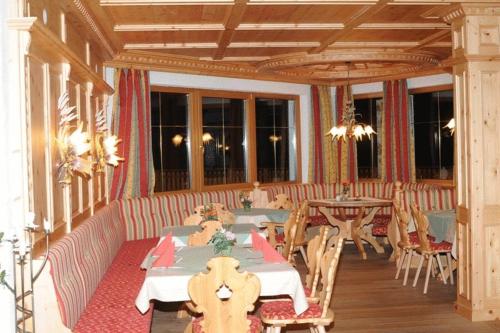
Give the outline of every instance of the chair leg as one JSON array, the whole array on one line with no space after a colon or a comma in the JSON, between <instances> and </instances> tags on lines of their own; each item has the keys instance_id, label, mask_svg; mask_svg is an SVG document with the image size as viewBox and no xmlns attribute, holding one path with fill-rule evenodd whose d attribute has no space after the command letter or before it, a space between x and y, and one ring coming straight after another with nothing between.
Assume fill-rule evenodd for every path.
<instances>
[{"instance_id":1,"label":"chair leg","mask_svg":"<svg viewBox=\"0 0 500 333\"><path fill-rule=\"evenodd\" d=\"M272 327L271 326L267 326L266 329L266 333L272 333Z\"/></svg>"},{"instance_id":2,"label":"chair leg","mask_svg":"<svg viewBox=\"0 0 500 333\"><path fill-rule=\"evenodd\" d=\"M313 333L317 333L317 331L315 327L314 326L310 326L312 327L309 327L310 332Z\"/></svg>"},{"instance_id":3,"label":"chair leg","mask_svg":"<svg viewBox=\"0 0 500 333\"><path fill-rule=\"evenodd\" d=\"M406 286L407 284L409 273L410 268L414 249L410 249L409 253L407 257L407 260L405 274L403 284L403 286Z\"/></svg>"},{"instance_id":4,"label":"chair leg","mask_svg":"<svg viewBox=\"0 0 500 333\"><path fill-rule=\"evenodd\" d=\"M279 326L275 326L274 329L273 333L280 333L281 331L281 327Z\"/></svg>"},{"instance_id":5,"label":"chair leg","mask_svg":"<svg viewBox=\"0 0 500 333\"><path fill-rule=\"evenodd\" d=\"M423 293L425 294L427 293L428 285L432 268L432 264L433 256L431 256L426 259L428 259L427 268L426 276L425 280L424 289Z\"/></svg>"},{"instance_id":6,"label":"chair leg","mask_svg":"<svg viewBox=\"0 0 500 333\"><path fill-rule=\"evenodd\" d=\"M398 279L399 277L400 272L404 262L404 259L407 253L408 252L404 251L403 252L398 260L397 265L397 271L395 277L395 279Z\"/></svg>"},{"instance_id":7,"label":"chair leg","mask_svg":"<svg viewBox=\"0 0 500 333\"><path fill-rule=\"evenodd\" d=\"M304 247L304 246L300 246L299 249L303 259L306 265L307 267L308 265L307 255Z\"/></svg>"},{"instance_id":8,"label":"chair leg","mask_svg":"<svg viewBox=\"0 0 500 333\"><path fill-rule=\"evenodd\" d=\"M444 276L444 272L441 260L439 254L436 254L436 259L438 263L439 271L440 269L441 278L444 284L447 284L447 279L445 275Z\"/></svg>"},{"instance_id":9,"label":"chair leg","mask_svg":"<svg viewBox=\"0 0 500 333\"><path fill-rule=\"evenodd\" d=\"M319 325L316 327L318 332L321 333L326 333L324 326L320 325Z\"/></svg>"},{"instance_id":10,"label":"chair leg","mask_svg":"<svg viewBox=\"0 0 500 333\"><path fill-rule=\"evenodd\" d=\"M452 262L451 253L449 252L446 253L448 265L448 269L450 276L450 284L453 285L454 285L454 279L452 266Z\"/></svg>"},{"instance_id":11,"label":"chair leg","mask_svg":"<svg viewBox=\"0 0 500 333\"><path fill-rule=\"evenodd\" d=\"M425 259L423 255L421 255L421 256L417 270L417 272L416 272L413 284L413 287L416 287L417 281L419 277L423 263L424 259Z\"/></svg>"},{"instance_id":12,"label":"chair leg","mask_svg":"<svg viewBox=\"0 0 500 333\"><path fill-rule=\"evenodd\" d=\"M434 258L432 255L431 260L431 274L434 279L436 276L436 267L435 269L436 264L434 262Z\"/></svg>"}]
</instances>

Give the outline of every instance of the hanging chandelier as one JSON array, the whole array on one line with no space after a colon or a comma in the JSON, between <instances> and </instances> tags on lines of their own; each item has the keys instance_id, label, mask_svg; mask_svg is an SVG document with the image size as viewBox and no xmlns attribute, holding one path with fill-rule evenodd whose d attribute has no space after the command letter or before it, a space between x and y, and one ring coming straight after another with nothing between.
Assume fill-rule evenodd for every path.
<instances>
[{"instance_id":1,"label":"hanging chandelier","mask_svg":"<svg viewBox=\"0 0 500 333\"><path fill-rule=\"evenodd\" d=\"M377 134L370 125L367 125L356 121L356 116L354 104L352 100L351 86L349 82L350 76L350 62L347 62L347 93L348 99L345 105L343 116L339 125L333 126L327 134L332 135L332 140L340 140L341 137L345 141L349 138L350 140L353 136L358 141L363 139L365 135L370 139L371 139L372 134Z\"/></svg>"}]
</instances>

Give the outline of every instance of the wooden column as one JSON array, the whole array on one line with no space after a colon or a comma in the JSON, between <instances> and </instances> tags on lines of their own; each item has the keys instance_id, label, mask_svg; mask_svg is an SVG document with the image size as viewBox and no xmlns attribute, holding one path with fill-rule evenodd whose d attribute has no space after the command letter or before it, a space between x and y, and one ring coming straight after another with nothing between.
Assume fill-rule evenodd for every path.
<instances>
[{"instance_id":1,"label":"wooden column","mask_svg":"<svg viewBox=\"0 0 500 333\"><path fill-rule=\"evenodd\" d=\"M454 94L454 110L457 127L455 133L455 176L457 191L457 229L459 262L458 269L457 312L473 321L500 319L500 138L500 4L491 4L459 5L445 17L445 21L452 23Z\"/></svg>"}]
</instances>

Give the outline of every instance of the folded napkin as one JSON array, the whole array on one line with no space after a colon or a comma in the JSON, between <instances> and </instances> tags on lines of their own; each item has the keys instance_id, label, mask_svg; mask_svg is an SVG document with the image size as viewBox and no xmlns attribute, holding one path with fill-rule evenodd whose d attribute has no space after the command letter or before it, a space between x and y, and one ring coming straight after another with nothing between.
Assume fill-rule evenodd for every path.
<instances>
[{"instance_id":1,"label":"folded napkin","mask_svg":"<svg viewBox=\"0 0 500 333\"><path fill-rule=\"evenodd\" d=\"M263 240L261 243L261 249L260 249L263 253L263 257L265 262L278 263L285 262L285 260L282 255L277 252L267 241Z\"/></svg>"},{"instance_id":2,"label":"folded napkin","mask_svg":"<svg viewBox=\"0 0 500 333\"><path fill-rule=\"evenodd\" d=\"M175 248L173 242L170 240L169 244L163 253L153 262L152 267L168 267L172 265L174 261L174 254Z\"/></svg>"},{"instance_id":3,"label":"folded napkin","mask_svg":"<svg viewBox=\"0 0 500 333\"><path fill-rule=\"evenodd\" d=\"M165 237L155 249L153 250L152 255L153 256L159 256L163 254L172 243L172 234L170 231Z\"/></svg>"},{"instance_id":4,"label":"folded napkin","mask_svg":"<svg viewBox=\"0 0 500 333\"><path fill-rule=\"evenodd\" d=\"M257 251L261 251L262 247L262 243L266 241L257 233L255 229L251 229L251 234L252 248Z\"/></svg>"}]
</instances>

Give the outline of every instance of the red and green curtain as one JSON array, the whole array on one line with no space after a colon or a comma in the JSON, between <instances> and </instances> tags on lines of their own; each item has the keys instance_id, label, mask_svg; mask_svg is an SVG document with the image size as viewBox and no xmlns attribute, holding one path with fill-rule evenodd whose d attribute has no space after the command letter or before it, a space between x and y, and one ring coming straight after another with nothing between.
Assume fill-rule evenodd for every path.
<instances>
[{"instance_id":1,"label":"red and green curtain","mask_svg":"<svg viewBox=\"0 0 500 333\"><path fill-rule=\"evenodd\" d=\"M328 132L333 125L332 98L329 86L319 86L311 85L312 107L312 115L310 132L310 137L308 179L310 183L332 183L336 182L338 178L337 167L337 150L334 149L335 143L331 141L331 136L327 135Z\"/></svg>"},{"instance_id":2,"label":"red and green curtain","mask_svg":"<svg viewBox=\"0 0 500 333\"><path fill-rule=\"evenodd\" d=\"M406 80L395 80L383 82L384 104L383 112L379 115L377 127L378 129L379 154L379 175L382 181L393 182L398 180L404 182L415 182L414 138L413 125L413 115L412 108L409 107L409 98L407 84Z\"/></svg>"},{"instance_id":3,"label":"red and green curtain","mask_svg":"<svg viewBox=\"0 0 500 333\"><path fill-rule=\"evenodd\" d=\"M112 126L112 133L118 136L122 141L118 146L118 156L124 157L124 161L111 171L109 175L111 200L124 198L143 197L152 195L154 188L154 171L151 138L150 92L149 75L148 71L131 69L116 69L114 79L114 87L115 91L113 103Z\"/></svg>"},{"instance_id":4,"label":"red and green curtain","mask_svg":"<svg viewBox=\"0 0 500 333\"><path fill-rule=\"evenodd\" d=\"M310 144L309 173L308 178L310 183L332 183L346 181L353 182L357 181L357 168L356 147L355 140L351 139L346 142L342 140L338 141L332 141L331 135L327 134L334 125L341 123L345 107L349 94L346 86L336 87L334 99L331 95L331 88L327 86L314 86L311 87L312 103L312 112L310 136Z\"/></svg>"}]
</instances>

